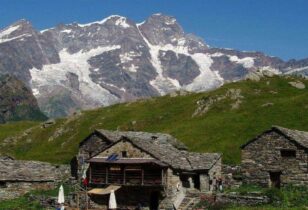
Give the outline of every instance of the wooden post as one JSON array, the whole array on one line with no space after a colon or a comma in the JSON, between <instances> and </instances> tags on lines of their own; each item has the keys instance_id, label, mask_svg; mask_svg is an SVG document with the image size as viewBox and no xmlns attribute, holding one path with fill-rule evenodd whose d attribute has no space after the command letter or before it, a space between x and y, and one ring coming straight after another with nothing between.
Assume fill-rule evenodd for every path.
<instances>
[{"instance_id":1,"label":"wooden post","mask_svg":"<svg viewBox=\"0 0 308 210\"><path fill-rule=\"evenodd\" d=\"M79 203L79 193L77 189L77 209L79 210L80 209L79 206L80 208Z\"/></svg>"},{"instance_id":2,"label":"wooden post","mask_svg":"<svg viewBox=\"0 0 308 210\"><path fill-rule=\"evenodd\" d=\"M92 174L91 163L89 166L89 183L93 182L92 181Z\"/></svg>"},{"instance_id":3,"label":"wooden post","mask_svg":"<svg viewBox=\"0 0 308 210\"><path fill-rule=\"evenodd\" d=\"M88 199L87 186L86 187L86 193L85 191L86 197L86 210L88 210Z\"/></svg>"},{"instance_id":4,"label":"wooden post","mask_svg":"<svg viewBox=\"0 0 308 210\"><path fill-rule=\"evenodd\" d=\"M142 167L142 183L140 184L144 185L144 169Z\"/></svg>"},{"instance_id":5,"label":"wooden post","mask_svg":"<svg viewBox=\"0 0 308 210\"><path fill-rule=\"evenodd\" d=\"M106 178L105 183L108 184L108 167L106 167Z\"/></svg>"}]
</instances>

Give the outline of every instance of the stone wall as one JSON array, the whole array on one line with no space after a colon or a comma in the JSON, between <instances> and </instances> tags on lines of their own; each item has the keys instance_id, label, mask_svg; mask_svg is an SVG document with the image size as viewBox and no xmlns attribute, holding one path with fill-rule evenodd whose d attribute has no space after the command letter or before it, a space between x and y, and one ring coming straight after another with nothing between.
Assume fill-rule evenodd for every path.
<instances>
[{"instance_id":1,"label":"stone wall","mask_svg":"<svg viewBox=\"0 0 308 210\"><path fill-rule=\"evenodd\" d=\"M242 184L242 180L241 167L238 165L230 166L232 165L222 165L222 172L223 182L224 188L233 189L240 187Z\"/></svg>"},{"instance_id":2,"label":"stone wall","mask_svg":"<svg viewBox=\"0 0 308 210\"><path fill-rule=\"evenodd\" d=\"M108 140L103 139L103 137L101 137L94 133L80 146L79 151L79 155L83 155L85 159L86 158L89 158L89 156L96 155L94 154L100 151L104 148L108 146L110 144Z\"/></svg>"},{"instance_id":3,"label":"stone wall","mask_svg":"<svg viewBox=\"0 0 308 210\"><path fill-rule=\"evenodd\" d=\"M134 146L131 142L122 140L124 141L122 141L117 143L116 144L100 153L99 154L99 155L95 157L107 157L114 153L121 157L122 151L126 151L127 155L127 158L152 158L149 154L145 152Z\"/></svg>"},{"instance_id":4,"label":"stone wall","mask_svg":"<svg viewBox=\"0 0 308 210\"><path fill-rule=\"evenodd\" d=\"M8 182L1 181L0 192L0 200L13 199L25 194L25 193L29 192L33 190L48 190L52 189L56 187L55 182L10 182L12 181Z\"/></svg>"},{"instance_id":5,"label":"stone wall","mask_svg":"<svg viewBox=\"0 0 308 210\"><path fill-rule=\"evenodd\" d=\"M308 153L304 149L299 147L287 139L282 135L274 131L262 134L256 141L255 141L247 145L242 151L242 160L241 164L243 177L243 182L248 183L259 184L266 187L271 185L269 172L281 172L280 178L281 182L281 185L289 184L298 185L308 185ZM280 151L286 149L296 150L296 157L282 157Z\"/></svg>"},{"instance_id":6,"label":"stone wall","mask_svg":"<svg viewBox=\"0 0 308 210\"><path fill-rule=\"evenodd\" d=\"M216 201L222 203L237 205L250 206L255 206L263 204L266 204L270 202L270 200L268 197L264 196L251 196L247 195L229 194L218 194L216 198Z\"/></svg>"},{"instance_id":7,"label":"stone wall","mask_svg":"<svg viewBox=\"0 0 308 210\"><path fill-rule=\"evenodd\" d=\"M15 198L33 190L47 190L52 189L60 183L67 181L71 177L69 165L53 165L48 163L42 162L32 161L10 160L4 160L0 162L1 169L0 174L0 200L9 199Z\"/></svg>"},{"instance_id":8,"label":"stone wall","mask_svg":"<svg viewBox=\"0 0 308 210\"><path fill-rule=\"evenodd\" d=\"M79 150L78 155L77 155L72 159L70 164L71 166L71 171L73 176L78 180L78 176L81 172L81 167L84 162L92 156L97 154L100 151L107 147L111 144L108 140L101 136L97 136L99 135L95 133L91 134L79 148Z\"/></svg>"},{"instance_id":9,"label":"stone wall","mask_svg":"<svg viewBox=\"0 0 308 210\"><path fill-rule=\"evenodd\" d=\"M182 189L182 184L178 173L177 175L172 169L168 169L166 174L167 176L167 196L171 198L176 196L180 189L181 187Z\"/></svg>"},{"instance_id":10,"label":"stone wall","mask_svg":"<svg viewBox=\"0 0 308 210\"><path fill-rule=\"evenodd\" d=\"M222 169L222 159L220 158L213 166L209 171L208 173L209 175L209 188L208 188L211 193L213 191L216 190L217 179L222 178L221 167Z\"/></svg>"}]
</instances>

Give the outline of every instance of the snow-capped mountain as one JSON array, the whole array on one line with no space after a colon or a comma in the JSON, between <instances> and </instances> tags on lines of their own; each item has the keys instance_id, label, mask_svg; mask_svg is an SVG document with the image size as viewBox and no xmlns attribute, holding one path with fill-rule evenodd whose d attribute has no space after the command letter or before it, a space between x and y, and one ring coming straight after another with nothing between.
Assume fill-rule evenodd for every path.
<instances>
[{"instance_id":1,"label":"snow-capped mountain","mask_svg":"<svg viewBox=\"0 0 308 210\"><path fill-rule=\"evenodd\" d=\"M30 86L42 110L48 115L54 117L70 114L77 109L84 109L97 107L144 97L163 95L181 89L191 91L202 91L216 88L225 82L243 79L248 72L261 69L277 72L298 72L307 71L308 61L295 61L285 62L278 58L267 56L258 52L244 52L227 49L210 48L201 38L191 34L186 34L175 18L159 14L154 14L145 21L137 24L128 18L119 16L111 16L101 21L85 24L71 23L40 31L35 30L28 21L22 20L0 31L0 73L6 73L13 74Z\"/></svg>"}]
</instances>

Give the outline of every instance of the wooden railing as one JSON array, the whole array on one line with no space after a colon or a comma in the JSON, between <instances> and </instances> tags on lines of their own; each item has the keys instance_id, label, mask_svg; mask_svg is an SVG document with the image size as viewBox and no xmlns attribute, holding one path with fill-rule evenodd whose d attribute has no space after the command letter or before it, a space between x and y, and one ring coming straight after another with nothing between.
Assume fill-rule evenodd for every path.
<instances>
[{"instance_id":1,"label":"wooden railing","mask_svg":"<svg viewBox=\"0 0 308 210\"><path fill-rule=\"evenodd\" d=\"M153 171L139 170L124 170L114 171L103 169L95 170L97 169L92 169L90 173L90 183L93 184L107 184L128 185L143 185L147 186L152 185L164 185L165 183L162 170Z\"/></svg>"}]
</instances>

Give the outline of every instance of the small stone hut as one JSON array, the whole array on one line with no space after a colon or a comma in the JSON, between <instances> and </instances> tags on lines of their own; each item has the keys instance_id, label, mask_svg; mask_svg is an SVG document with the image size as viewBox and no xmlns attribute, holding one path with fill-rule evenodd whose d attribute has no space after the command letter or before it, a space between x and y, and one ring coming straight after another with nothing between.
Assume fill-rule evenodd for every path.
<instances>
[{"instance_id":1,"label":"small stone hut","mask_svg":"<svg viewBox=\"0 0 308 210\"><path fill-rule=\"evenodd\" d=\"M2 156L4 157L0 157L0 200L11 199L15 198L33 190L44 190L53 189L57 183L66 177L69 178L70 176L70 171L68 166L60 165L57 166L42 162L35 161L31 161L15 160L12 158Z\"/></svg>"},{"instance_id":2,"label":"small stone hut","mask_svg":"<svg viewBox=\"0 0 308 210\"><path fill-rule=\"evenodd\" d=\"M89 182L89 193L92 205L97 205L101 208L107 208L109 194L111 189L116 190L117 201L120 208L134 209L138 204L149 209L186 209L182 207L188 204L192 198L188 198L188 195L199 195L198 193L205 192L209 193L214 190L216 183L216 179L221 177L221 154L215 153L202 153L188 152L186 146L178 141L173 137L167 134L138 132L125 132L101 130L96 130L83 141L80 144L79 153L76 158L78 165L75 169L80 169L83 162L89 164L87 175Z\"/></svg>"},{"instance_id":3,"label":"small stone hut","mask_svg":"<svg viewBox=\"0 0 308 210\"><path fill-rule=\"evenodd\" d=\"M270 130L268 130L241 146L242 152L241 171L242 169L243 179L244 183L258 184L267 187L278 187L289 184L296 185L308 185L308 132L293 130L277 126L273 126Z\"/></svg>"}]
</instances>

